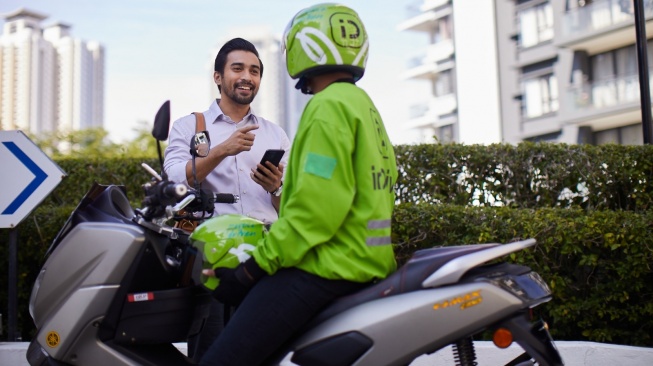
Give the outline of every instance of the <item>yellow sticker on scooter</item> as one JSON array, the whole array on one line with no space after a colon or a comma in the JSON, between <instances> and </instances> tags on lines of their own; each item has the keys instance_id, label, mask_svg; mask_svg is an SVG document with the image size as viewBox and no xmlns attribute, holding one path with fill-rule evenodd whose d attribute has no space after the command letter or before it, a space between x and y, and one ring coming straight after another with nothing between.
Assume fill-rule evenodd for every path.
<instances>
[{"instance_id":1,"label":"yellow sticker on scooter","mask_svg":"<svg viewBox=\"0 0 653 366\"><path fill-rule=\"evenodd\" d=\"M53 348L58 346L60 342L60 338L59 334L55 331L49 331L46 336L46 343L48 347Z\"/></svg>"},{"instance_id":2,"label":"yellow sticker on scooter","mask_svg":"<svg viewBox=\"0 0 653 366\"><path fill-rule=\"evenodd\" d=\"M436 310L443 309L456 306L460 308L460 310L464 310L473 306L480 304L482 302L481 289L456 297L433 305L433 309Z\"/></svg>"}]
</instances>

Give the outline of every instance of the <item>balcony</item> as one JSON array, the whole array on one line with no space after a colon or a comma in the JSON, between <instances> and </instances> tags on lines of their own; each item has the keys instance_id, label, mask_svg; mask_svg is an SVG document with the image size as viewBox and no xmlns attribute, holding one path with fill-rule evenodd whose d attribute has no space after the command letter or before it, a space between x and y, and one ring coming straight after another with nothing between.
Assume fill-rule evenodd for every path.
<instances>
[{"instance_id":1,"label":"balcony","mask_svg":"<svg viewBox=\"0 0 653 366\"><path fill-rule=\"evenodd\" d=\"M608 109L612 107L619 106L631 107L639 104L640 99L639 76L636 74L611 79L598 81L590 83L585 83L578 87L573 87L568 91L572 100L574 101L573 106L574 110L579 111ZM653 83L649 84L653 87Z\"/></svg>"},{"instance_id":2,"label":"balcony","mask_svg":"<svg viewBox=\"0 0 653 366\"><path fill-rule=\"evenodd\" d=\"M423 79L432 80L434 75L443 71L448 70L454 67L455 63L452 56L454 55L454 47L453 40L445 40L428 46L426 51L410 59L407 64L406 70L400 75L404 79Z\"/></svg>"},{"instance_id":3,"label":"balcony","mask_svg":"<svg viewBox=\"0 0 653 366\"><path fill-rule=\"evenodd\" d=\"M634 24L634 9L632 1L614 0L597 0L585 6L571 10L565 13L562 20L561 33L557 43L560 47L568 47L572 49L582 49L592 53L598 53L608 49L617 48L634 42L633 38L634 32L632 28ZM646 20L650 19L653 15L653 0L643 0ZM647 24L647 37L653 36L653 31L650 24Z\"/></svg>"},{"instance_id":4,"label":"balcony","mask_svg":"<svg viewBox=\"0 0 653 366\"><path fill-rule=\"evenodd\" d=\"M439 63L443 61L451 58L454 54L454 43L452 39L446 39L433 44L429 45L427 49L427 53L424 61L426 62Z\"/></svg>"},{"instance_id":5,"label":"balcony","mask_svg":"<svg viewBox=\"0 0 653 366\"><path fill-rule=\"evenodd\" d=\"M408 30L431 33L434 32L437 25L437 20L452 14L453 8L451 5L445 6L440 6L449 3L449 1L438 0L440 1L425 1L423 5L419 7L419 10L411 10L410 18L407 19L397 26L397 31L404 31ZM426 4L431 2L434 4Z\"/></svg>"},{"instance_id":6,"label":"balcony","mask_svg":"<svg viewBox=\"0 0 653 366\"><path fill-rule=\"evenodd\" d=\"M414 105L410 107L410 120L408 123L408 128L430 127L439 127L443 125L450 124L452 120L451 118L443 118L456 113L457 109L457 101L455 92L438 97L434 96L428 100Z\"/></svg>"},{"instance_id":7,"label":"balcony","mask_svg":"<svg viewBox=\"0 0 653 366\"><path fill-rule=\"evenodd\" d=\"M420 8L422 11L426 11L433 10L447 4L451 3L452 0L424 0L421 5Z\"/></svg>"},{"instance_id":8,"label":"balcony","mask_svg":"<svg viewBox=\"0 0 653 366\"><path fill-rule=\"evenodd\" d=\"M571 102L568 117L564 124L578 124L590 127L596 131L625 126L629 124L641 122L639 75L628 75L607 80L583 84L577 87L569 88L566 93ZM653 82L649 82L652 87Z\"/></svg>"}]
</instances>

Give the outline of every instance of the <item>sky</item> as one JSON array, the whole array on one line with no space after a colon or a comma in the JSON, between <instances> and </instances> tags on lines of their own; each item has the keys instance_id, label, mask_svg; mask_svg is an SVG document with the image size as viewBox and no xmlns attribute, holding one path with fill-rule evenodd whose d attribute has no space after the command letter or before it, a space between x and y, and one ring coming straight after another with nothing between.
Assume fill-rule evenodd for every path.
<instances>
[{"instance_id":1,"label":"sky","mask_svg":"<svg viewBox=\"0 0 653 366\"><path fill-rule=\"evenodd\" d=\"M98 41L105 47L105 118L104 127L116 142L133 137L135 129L142 120L151 123L160 105L168 99L171 103L171 116L173 120L194 111L205 111L209 105L207 101L212 73L208 68L226 33L232 34L233 29L265 26L280 36L291 18L301 9L322 2L313 0L254 0L244 1L202 0L122 0L100 1L78 0L3 0L0 4L0 16L24 8L48 15L43 26L59 22L71 25L71 36L87 41ZM409 59L423 51L428 42L425 34L397 30L397 25L409 17L408 6L422 3L418 0L344 0L339 2L356 10L364 23L370 39L370 52L364 77L358 84L367 91L377 106L393 143L411 143L411 135L403 132L402 123L408 120L409 106L425 98L419 94L429 91L426 83L403 80L399 76L405 69Z\"/></svg>"}]
</instances>

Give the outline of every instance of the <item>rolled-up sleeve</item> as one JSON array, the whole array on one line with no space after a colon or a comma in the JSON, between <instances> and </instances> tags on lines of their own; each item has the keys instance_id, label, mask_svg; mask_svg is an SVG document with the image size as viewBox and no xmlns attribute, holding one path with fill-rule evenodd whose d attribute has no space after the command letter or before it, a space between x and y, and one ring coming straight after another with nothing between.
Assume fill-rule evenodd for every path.
<instances>
[{"instance_id":1,"label":"rolled-up sleeve","mask_svg":"<svg viewBox=\"0 0 653 366\"><path fill-rule=\"evenodd\" d=\"M192 115L181 118L174 122L173 126L169 134L168 146L165 150L164 169L170 180L188 185L186 174L186 168L187 162L191 159L190 150L190 141L194 133L194 129L189 128L194 126L194 119Z\"/></svg>"}]
</instances>

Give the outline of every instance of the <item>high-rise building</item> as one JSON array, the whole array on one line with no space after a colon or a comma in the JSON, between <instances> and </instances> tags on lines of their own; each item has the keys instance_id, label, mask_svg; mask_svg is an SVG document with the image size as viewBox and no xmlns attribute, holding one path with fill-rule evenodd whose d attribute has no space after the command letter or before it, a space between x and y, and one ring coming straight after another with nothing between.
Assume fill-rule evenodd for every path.
<instances>
[{"instance_id":1,"label":"high-rise building","mask_svg":"<svg viewBox=\"0 0 653 366\"><path fill-rule=\"evenodd\" d=\"M432 136L442 143L454 141L468 143L499 142L501 138L498 99L497 93L485 93L484 90L498 91L498 83L494 15L492 1L425 0L420 3L412 3L408 19L398 25L398 30L424 33L427 43L410 61L409 65L402 75L405 79L422 80L430 84L430 94L417 97L414 105L410 106L410 120L405 128L418 131L422 142L433 141Z\"/></svg>"},{"instance_id":2,"label":"high-rise building","mask_svg":"<svg viewBox=\"0 0 653 366\"><path fill-rule=\"evenodd\" d=\"M5 21L3 32L0 36L0 128L4 130L20 129L35 134L51 131L69 131L93 127L102 127L104 120L104 49L99 43L80 40L71 36L69 24L57 23L44 27L40 24L48 17L30 10L20 9L4 16Z\"/></svg>"},{"instance_id":3,"label":"high-rise building","mask_svg":"<svg viewBox=\"0 0 653 366\"><path fill-rule=\"evenodd\" d=\"M476 2L469 8L464 8L465 1L439 0L424 0L418 10L398 27L402 30L423 32L429 36L426 56L405 71L406 77L429 80L434 86L429 102L417 107L411 126L427 134L434 134L444 141L470 142L467 132L498 126L499 140L504 142L541 141L600 144L604 143L639 144L643 142L633 0L496 0ZM653 0L643 0L649 36L653 28ZM647 42L649 69L653 63L653 40ZM496 142L495 131L484 130L488 137L483 143ZM496 76L488 78L479 78L484 74ZM484 111L489 112L486 118L480 114Z\"/></svg>"},{"instance_id":4,"label":"high-rise building","mask_svg":"<svg viewBox=\"0 0 653 366\"><path fill-rule=\"evenodd\" d=\"M236 37L244 38L252 43L257 49L264 66L264 70L259 91L252 104L252 108L256 114L280 125L285 131L291 140L295 134L301 114L305 105L310 98L294 88L295 82L288 75L285 64L285 58L282 53L280 37L275 35L272 31L265 27L248 27L244 28L234 28L229 31L229 36L224 38L213 51L210 65L213 70L213 61L221 46L229 40ZM219 97L217 89L211 79L211 98Z\"/></svg>"}]
</instances>

